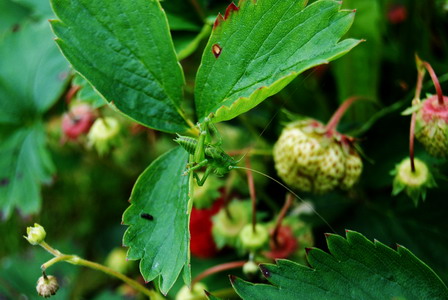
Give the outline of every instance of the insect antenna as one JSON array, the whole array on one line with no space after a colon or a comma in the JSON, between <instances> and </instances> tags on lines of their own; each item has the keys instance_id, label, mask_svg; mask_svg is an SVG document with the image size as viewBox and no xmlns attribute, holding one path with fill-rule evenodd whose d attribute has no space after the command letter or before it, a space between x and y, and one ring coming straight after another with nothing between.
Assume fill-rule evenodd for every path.
<instances>
[{"instance_id":1,"label":"insect antenna","mask_svg":"<svg viewBox=\"0 0 448 300\"><path fill-rule=\"evenodd\" d=\"M256 144L258 141L266 131L282 109L283 109L287 100L286 99L282 99L279 107L266 125L257 137L257 140L252 144ZM291 97L297 92L300 86L300 85L304 84L307 79L313 75L316 71L316 69L312 69L307 75L300 79L301 81L291 92ZM244 158L248 155L251 150L252 146L249 146L247 151L245 152L241 158L237 160L237 164L238 163Z\"/></svg>"},{"instance_id":2,"label":"insect antenna","mask_svg":"<svg viewBox=\"0 0 448 300\"><path fill-rule=\"evenodd\" d=\"M248 170L266 177L270 179L278 184L284 188L300 201L300 202L308 207L330 228L333 233L336 233L335 229L329 224L323 216L318 213L314 207L304 200L288 187L276 179L271 176L259 171L249 168L237 166L233 166L232 169L237 169Z\"/></svg>"}]
</instances>

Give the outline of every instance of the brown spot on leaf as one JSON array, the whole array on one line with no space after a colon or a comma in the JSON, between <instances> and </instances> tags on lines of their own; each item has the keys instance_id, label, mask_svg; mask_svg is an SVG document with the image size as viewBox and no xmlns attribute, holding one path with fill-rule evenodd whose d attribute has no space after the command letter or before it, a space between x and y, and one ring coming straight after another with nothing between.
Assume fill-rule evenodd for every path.
<instances>
[{"instance_id":1,"label":"brown spot on leaf","mask_svg":"<svg viewBox=\"0 0 448 300\"><path fill-rule=\"evenodd\" d=\"M222 49L220 45L218 44L214 44L212 47L212 51L215 57L218 58L220 56Z\"/></svg>"}]
</instances>

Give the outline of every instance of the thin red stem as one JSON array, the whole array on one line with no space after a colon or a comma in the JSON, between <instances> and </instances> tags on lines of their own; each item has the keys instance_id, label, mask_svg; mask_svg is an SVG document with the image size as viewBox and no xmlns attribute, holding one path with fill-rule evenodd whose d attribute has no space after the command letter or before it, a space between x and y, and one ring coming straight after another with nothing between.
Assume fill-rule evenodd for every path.
<instances>
[{"instance_id":1,"label":"thin red stem","mask_svg":"<svg viewBox=\"0 0 448 300\"><path fill-rule=\"evenodd\" d=\"M237 261L233 262L225 263L218 265L214 266L204 271L196 276L192 281L192 286L193 286L198 282L207 277L213 274L227 270L243 267L246 262L247 261Z\"/></svg>"},{"instance_id":2,"label":"thin red stem","mask_svg":"<svg viewBox=\"0 0 448 300\"><path fill-rule=\"evenodd\" d=\"M444 106L443 93L440 83L436 74L432 67L428 62L424 61L422 63L430 75L436 89L436 90L438 97L438 104Z\"/></svg>"},{"instance_id":3,"label":"thin red stem","mask_svg":"<svg viewBox=\"0 0 448 300\"><path fill-rule=\"evenodd\" d=\"M252 171L251 172L250 156L247 156L245 160L246 164L246 171L248 182L249 190L252 203L252 223L253 231L255 234L256 230L256 195L254 181Z\"/></svg>"},{"instance_id":4,"label":"thin red stem","mask_svg":"<svg viewBox=\"0 0 448 300\"><path fill-rule=\"evenodd\" d=\"M277 218L276 222L275 227L272 233L272 238L276 246L278 246L278 233L281 226L283 220L288 210L291 205L294 198L294 196L292 194L288 193L284 204Z\"/></svg>"},{"instance_id":5,"label":"thin red stem","mask_svg":"<svg viewBox=\"0 0 448 300\"><path fill-rule=\"evenodd\" d=\"M190 0L190 2L201 19L204 19L205 17L205 15L202 9L200 4L199 4L197 0Z\"/></svg>"},{"instance_id":6,"label":"thin red stem","mask_svg":"<svg viewBox=\"0 0 448 300\"><path fill-rule=\"evenodd\" d=\"M420 99L420 96L422 88L423 80L425 72L424 69L418 69L417 80L415 94L414 99Z\"/></svg>"},{"instance_id":7,"label":"thin red stem","mask_svg":"<svg viewBox=\"0 0 448 300\"><path fill-rule=\"evenodd\" d=\"M412 115L411 119L410 132L409 152L409 153L411 168L411 170L414 174L415 170L414 155L414 137L415 129L416 117L416 113L415 111Z\"/></svg>"},{"instance_id":8,"label":"thin red stem","mask_svg":"<svg viewBox=\"0 0 448 300\"><path fill-rule=\"evenodd\" d=\"M81 88L81 87L77 85L72 85L74 86L71 86L65 96L66 103L69 104L71 100L77 93Z\"/></svg>"},{"instance_id":9,"label":"thin red stem","mask_svg":"<svg viewBox=\"0 0 448 300\"><path fill-rule=\"evenodd\" d=\"M326 126L326 133L331 132L335 130L340 120L348 108L356 101L360 99L360 97L358 96L353 96L344 101L336 111L333 115L329 121Z\"/></svg>"}]
</instances>

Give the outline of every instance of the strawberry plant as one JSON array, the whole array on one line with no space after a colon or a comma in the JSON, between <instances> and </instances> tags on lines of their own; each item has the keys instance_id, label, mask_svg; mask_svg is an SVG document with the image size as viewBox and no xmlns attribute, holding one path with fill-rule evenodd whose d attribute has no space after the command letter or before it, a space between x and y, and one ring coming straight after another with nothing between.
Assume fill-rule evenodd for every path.
<instances>
[{"instance_id":1,"label":"strawberry plant","mask_svg":"<svg viewBox=\"0 0 448 300\"><path fill-rule=\"evenodd\" d=\"M37 297L111 299L165 299L385 299L447 299L445 251L448 239L443 215L446 204L447 108L442 89L448 77L443 73L448 45L443 29L448 19L444 6L433 0L428 6L410 1L298 0L241 0L237 2L213 0L145 0L108 2L103 0L5 0L0 9L0 42L0 212L4 222L0 225L5 238L0 249L0 298ZM24 247L26 241L47 251L45 258L37 247ZM26 230L25 239L20 239L27 224L37 222ZM65 263L82 267L75 270L64 267ZM387 244L400 243L395 252ZM422 57L413 62L415 51ZM424 79L427 71L432 81Z\"/></svg>"}]
</instances>

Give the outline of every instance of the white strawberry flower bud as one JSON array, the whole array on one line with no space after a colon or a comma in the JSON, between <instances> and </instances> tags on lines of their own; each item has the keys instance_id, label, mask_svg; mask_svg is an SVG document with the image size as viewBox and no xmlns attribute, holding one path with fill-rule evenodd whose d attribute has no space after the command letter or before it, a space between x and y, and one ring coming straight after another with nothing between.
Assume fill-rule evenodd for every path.
<instances>
[{"instance_id":1,"label":"white strawberry flower bud","mask_svg":"<svg viewBox=\"0 0 448 300\"><path fill-rule=\"evenodd\" d=\"M40 225L36 223L35 223L33 227L27 227L27 236L23 236L28 240L29 243L33 245L37 245L44 241L46 236L46 232L44 228Z\"/></svg>"}]
</instances>

